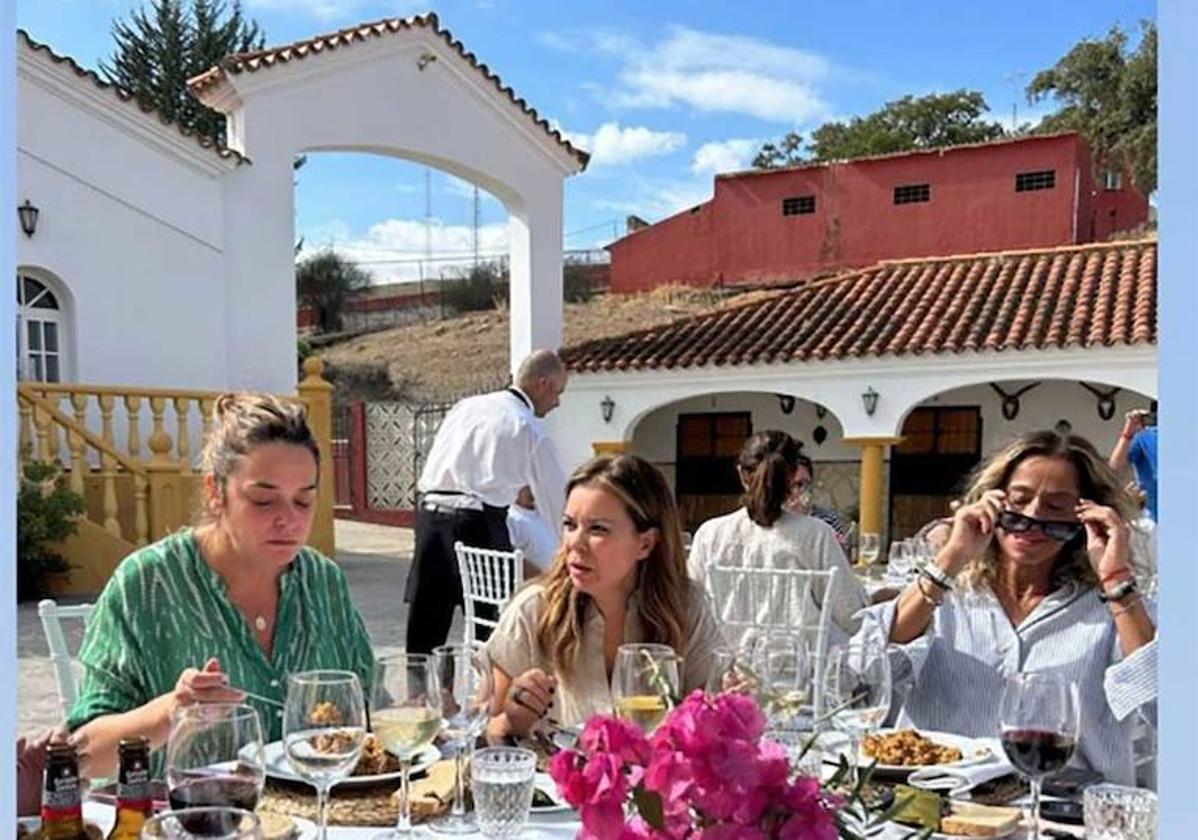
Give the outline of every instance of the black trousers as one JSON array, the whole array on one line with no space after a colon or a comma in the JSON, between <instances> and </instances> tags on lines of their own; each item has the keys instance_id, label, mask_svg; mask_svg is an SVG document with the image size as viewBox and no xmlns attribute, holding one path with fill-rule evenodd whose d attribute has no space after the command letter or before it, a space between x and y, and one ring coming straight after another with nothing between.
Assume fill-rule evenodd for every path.
<instances>
[{"instance_id":1,"label":"black trousers","mask_svg":"<svg viewBox=\"0 0 1198 840\"><path fill-rule=\"evenodd\" d=\"M507 551L512 550L506 519L506 509L488 506L481 510L447 508L422 501L417 511L414 560L407 581L405 599L409 606L405 649L410 653L431 653L432 649L446 643L456 608L462 604L462 588L454 546L457 540L468 546ZM493 620L497 619L497 611L489 605L476 605L476 616ZM490 631L478 627L477 637L484 642Z\"/></svg>"}]
</instances>

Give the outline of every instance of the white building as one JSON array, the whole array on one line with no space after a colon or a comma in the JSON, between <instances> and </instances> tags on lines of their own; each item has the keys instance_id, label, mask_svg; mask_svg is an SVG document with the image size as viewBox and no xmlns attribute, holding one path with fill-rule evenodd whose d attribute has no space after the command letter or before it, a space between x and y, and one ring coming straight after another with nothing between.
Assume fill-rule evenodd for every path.
<instances>
[{"instance_id":1,"label":"white building","mask_svg":"<svg viewBox=\"0 0 1198 840\"><path fill-rule=\"evenodd\" d=\"M517 361L532 347L560 344L562 180L584 168L588 156L572 147L430 16L365 25L244 57L234 55L192 82L193 94L229 117L229 149L219 149L142 109L129 95L21 33L18 37L18 199L37 209L36 229L19 235L20 370L24 378L130 386L205 389L247 387L287 393L295 388L296 368L292 160L308 150L368 151L427 163L479 184L505 204L511 216L512 356Z\"/></svg>"},{"instance_id":2,"label":"white building","mask_svg":"<svg viewBox=\"0 0 1198 840\"><path fill-rule=\"evenodd\" d=\"M945 511L967 470L1017 433L1064 424L1105 452L1114 444L1127 409L1147 406L1157 393L1156 242L1142 241L896 261L810 283L659 327L568 348L565 355L574 373L560 409L550 418L571 462L581 461L594 450L629 450L658 463L673 481L690 525L732 506L739 491L731 465L745 437L754 431L777 427L795 435L816 463L817 497L860 522L863 530L905 534Z\"/></svg>"}]
</instances>

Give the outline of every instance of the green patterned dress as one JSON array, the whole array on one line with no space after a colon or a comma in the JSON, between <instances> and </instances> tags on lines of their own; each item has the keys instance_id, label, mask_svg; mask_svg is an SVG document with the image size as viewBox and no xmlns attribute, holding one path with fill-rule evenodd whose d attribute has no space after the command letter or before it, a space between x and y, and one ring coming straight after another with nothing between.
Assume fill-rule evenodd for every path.
<instances>
[{"instance_id":1,"label":"green patterned dress","mask_svg":"<svg viewBox=\"0 0 1198 840\"><path fill-rule=\"evenodd\" d=\"M311 548L302 548L280 579L272 655L268 658L254 638L251 628L227 594L227 585L202 558L192 529L184 529L130 555L119 565L97 601L79 655L82 670L79 695L66 721L72 730L101 715L130 711L173 689L182 671L189 667L201 668L209 657L216 657L234 687L284 702L287 674L313 669L337 669L357 672L368 692L374 661L370 640L360 615L351 603L343 572L330 560ZM247 697L246 702L259 710L267 742L282 738L282 708Z\"/></svg>"}]
</instances>

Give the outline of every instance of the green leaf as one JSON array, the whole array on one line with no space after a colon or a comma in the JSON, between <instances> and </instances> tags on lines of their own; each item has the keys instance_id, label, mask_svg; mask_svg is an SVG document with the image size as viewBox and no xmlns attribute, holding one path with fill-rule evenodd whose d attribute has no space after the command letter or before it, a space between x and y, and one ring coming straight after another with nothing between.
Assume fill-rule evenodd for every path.
<instances>
[{"instance_id":1,"label":"green leaf","mask_svg":"<svg viewBox=\"0 0 1198 840\"><path fill-rule=\"evenodd\" d=\"M633 800L640 815L648 825L659 831L664 829L664 809L662 799L659 793L646 790L642 784L633 789Z\"/></svg>"}]
</instances>

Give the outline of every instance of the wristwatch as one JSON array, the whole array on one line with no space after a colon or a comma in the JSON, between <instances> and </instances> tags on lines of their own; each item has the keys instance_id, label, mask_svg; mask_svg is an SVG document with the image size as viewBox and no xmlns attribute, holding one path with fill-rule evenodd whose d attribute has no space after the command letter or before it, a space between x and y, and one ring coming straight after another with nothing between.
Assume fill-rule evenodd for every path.
<instances>
[{"instance_id":1,"label":"wristwatch","mask_svg":"<svg viewBox=\"0 0 1198 840\"><path fill-rule=\"evenodd\" d=\"M1119 583L1110 590L1100 590L1098 596L1100 601L1104 603L1121 601L1129 595L1137 591L1137 584L1134 578L1127 578Z\"/></svg>"}]
</instances>

